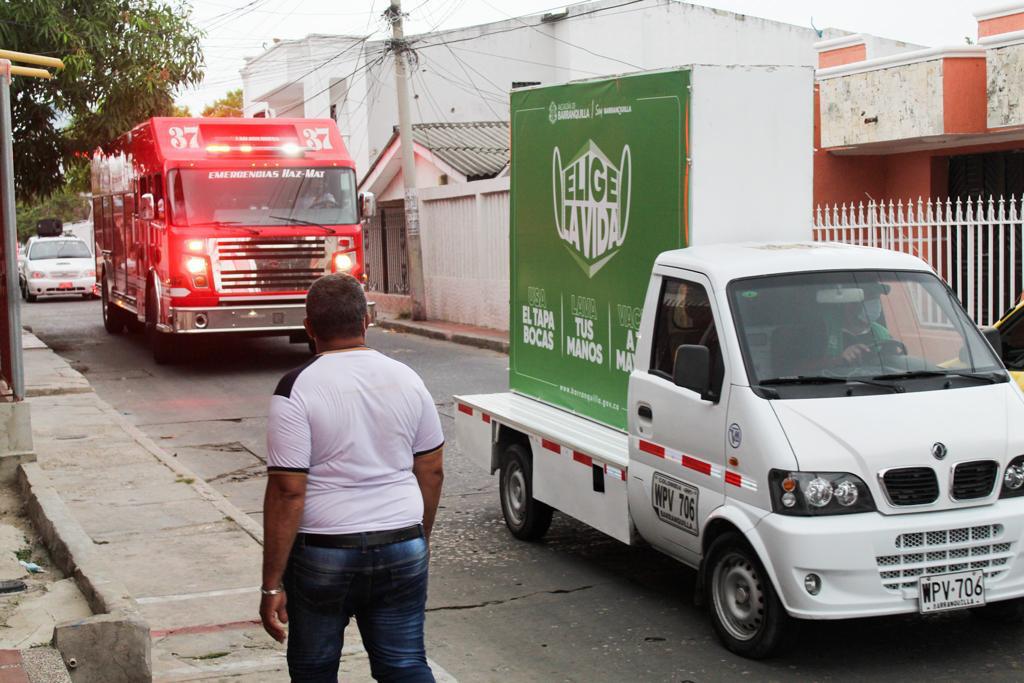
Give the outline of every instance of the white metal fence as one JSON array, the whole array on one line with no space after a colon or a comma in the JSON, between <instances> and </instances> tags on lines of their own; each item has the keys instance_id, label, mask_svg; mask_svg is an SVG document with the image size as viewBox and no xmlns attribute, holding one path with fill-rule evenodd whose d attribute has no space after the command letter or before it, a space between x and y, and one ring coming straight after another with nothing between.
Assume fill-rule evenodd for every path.
<instances>
[{"instance_id":1,"label":"white metal fence","mask_svg":"<svg viewBox=\"0 0 1024 683\"><path fill-rule=\"evenodd\" d=\"M897 250L913 254L928 262L950 286L972 318L980 325L989 325L997 321L1006 310L1016 302L1024 285L1022 270L1022 228L1024 224L1024 196L967 200L920 199L916 202L888 201L818 207L814 214L813 235L816 241L832 241Z\"/></svg>"},{"instance_id":2,"label":"white metal fence","mask_svg":"<svg viewBox=\"0 0 1024 683\"><path fill-rule=\"evenodd\" d=\"M421 238L428 318L505 330L509 330L509 178L504 177L419 190Z\"/></svg>"}]
</instances>

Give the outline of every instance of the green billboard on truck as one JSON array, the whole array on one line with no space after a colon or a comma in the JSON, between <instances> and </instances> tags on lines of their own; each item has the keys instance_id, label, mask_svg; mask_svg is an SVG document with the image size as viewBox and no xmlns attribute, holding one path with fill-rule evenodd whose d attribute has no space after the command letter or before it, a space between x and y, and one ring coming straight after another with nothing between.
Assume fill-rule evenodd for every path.
<instances>
[{"instance_id":1,"label":"green billboard on truck","mask_svg":"<svg viewBox=\"0 0 1024 683\"><path fill-rule=\"evenodd\" d=\"M511 343L510 388L622 430L626 428L626 393L651 266L658 253L688 244L687 172L690 69L678 69L513 91L511 98Z\"/></svg>"}]
</instances>

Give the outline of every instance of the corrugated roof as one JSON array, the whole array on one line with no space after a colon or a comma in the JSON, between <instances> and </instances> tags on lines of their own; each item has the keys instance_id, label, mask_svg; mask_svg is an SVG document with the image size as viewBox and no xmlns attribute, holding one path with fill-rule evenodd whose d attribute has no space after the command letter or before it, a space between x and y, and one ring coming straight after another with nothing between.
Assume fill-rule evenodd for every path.
<instances>
[{"instance_id":1,"label":"corrugated roof","mask_svg":"<svg viewBox=\"0 0 1024 683\"><path fill-rule=\"evenodd\" d=\"M413 137L415 142L429 149L441 159L471 180L495 177L509 162L509 123L505 121L485 121L480 122L446 123L426 123L413 125Z\"/></svg>"}]
</instances>

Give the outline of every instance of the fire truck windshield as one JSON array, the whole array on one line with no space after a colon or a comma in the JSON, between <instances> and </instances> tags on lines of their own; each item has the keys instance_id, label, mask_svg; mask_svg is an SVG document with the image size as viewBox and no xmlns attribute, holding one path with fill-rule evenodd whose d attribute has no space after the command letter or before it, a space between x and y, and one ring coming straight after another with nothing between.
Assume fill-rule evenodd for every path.
<instances>
[{"instance_id":1,"label":"fire truck windshield","mask_svg":"<svg viewBox=\"0 0 1024 683\"><path fill-rule=\"evenodd\" d=\"M263 226L332 225L352 224L357 223L355 173L350 168L279 168L222 169L173 169L168 176L171 222L179 226L209 224Z\"/></svg>"}]
</instances>

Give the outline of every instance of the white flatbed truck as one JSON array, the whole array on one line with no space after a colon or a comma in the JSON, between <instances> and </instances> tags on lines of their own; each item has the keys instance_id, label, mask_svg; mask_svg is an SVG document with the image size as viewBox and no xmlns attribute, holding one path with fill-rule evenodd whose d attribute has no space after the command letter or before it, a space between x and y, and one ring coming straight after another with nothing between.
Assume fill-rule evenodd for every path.
<instances>
[{"instance_id":1,"label":"white flatbed truck","mask_svg":"<svg viewBox=\"0 0 1024 683\"><path fill-rule=\"evenodd\" d=\"M644 95L628 100L634 76L597 91L545 89L513 94L511 392L455 397L457 439L464 454L498 475L501 506L509 530L524 541L544 536L555 509L630 545L641 540L696 570L716 634L731 651L752 658L768 656L795 634L795 619L836 619L972 608L976 613L1010 620L1024 616L1024 566L1017 563L1024 530L1024 397L985 338L942 282L921 259L897 252L799 241L713 244L717 235L731 236L761 225L771 235L770 218L752 211L738 228L688 229L697 209L687 207L684 177L681 213L667 200L641 222L647 231L624 240L619 256L577 250L565 225L588 222L569 213L593 209L594 167L619 165L601 178L620 214L599 219L637 224L637 214L627 217L629 184L635 189L660 152L618 130L599 140L603 128L584 128L584 151L563 171L578 138L543 148L544 124L557 129L564 103L593 99L595 112L609 99L637 110ZM702 171L697 136L714 105L701 106L699 69L694 69L689 116L693 180ZM681 215L685 249L666 249L651 231ZM763 154L731 166L740 183L765 172ZM624 251L644 239L647 250ZM770 141L771 129L751 133ZM547 184L547 202L535 195ZM546 222L538 204L555 216ZM529 137L533 151L516 142Z\"/></svg>"}]
</instances>

